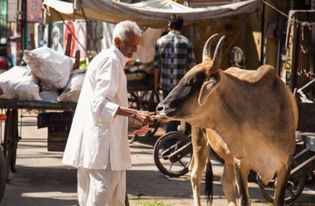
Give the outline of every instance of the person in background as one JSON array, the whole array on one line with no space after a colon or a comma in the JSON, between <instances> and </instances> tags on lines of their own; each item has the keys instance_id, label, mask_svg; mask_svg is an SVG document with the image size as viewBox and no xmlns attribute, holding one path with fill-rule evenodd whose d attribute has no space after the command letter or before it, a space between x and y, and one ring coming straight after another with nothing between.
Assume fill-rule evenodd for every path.
<instances>
[{"instance_id":1,"label":"person in background","mask_svg":"<svg viewBox=\"0 0 315 206\"><path fill-rule=\"evenodd\" d=\"M124 206L126 194L126 170L131 168L131 159L127 135L128 127L128 117L136 119L141 125L147 125L150 120L150 113L146 111L140 111L127 108L128 104L127 91L127 81L124 72L124 68L127 61L137 49L142 32L136 23L131 21L124 21L117 24L113 31L113 45L108 49L98 54L89 64L75 112L69 135L62 161L64 164L73 166L77 168L78 194L78 199L80 206Z\"/></svg>"},{"instance_id":2,"label":"person in background","mask_svg":"<svg viewBox=\"0 0 315 206\"><path fill-rule=\"evenodd\" d=\"M191 42L184 36L179 32L182 28L184 21L182 17L176 15L172 15L169 20L168 25L169 32L158 39L155 47L154 66L154 83L155 91L159 91L161 88L163 93L163 98L165 98L169 93L177 84L187 71L191 68L196 64L195 56L193 50ZM176 131L179 124L179 121L172 121L166 124L166 132L172 131Z\"/></svg>"}]
</instances>

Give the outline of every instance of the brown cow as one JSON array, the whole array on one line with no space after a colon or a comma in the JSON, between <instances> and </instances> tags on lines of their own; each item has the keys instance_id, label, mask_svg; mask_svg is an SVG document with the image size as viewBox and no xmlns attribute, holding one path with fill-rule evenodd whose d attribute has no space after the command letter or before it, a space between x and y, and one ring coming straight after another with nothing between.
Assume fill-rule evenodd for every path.
<instances>
[{"instance_id":1,"label":"brown cow","mask_svg":"<svg viewBox=\"0 0 315 206\"><path fill-rule=\"evenodd\" d=\"M291 92L277 75L273 67L269 65L264 65L260 67L255 71L244 70L234 67L229 68L223 72L218 66L221 56L223 36L219 41L212 57L209 47L214 39L210 37L204 46L203 61L191 69L158 107L157 111L159 115L165 116L169 119L176 119L190 123L194 127L205 128L213 130L219 135L227 146L230 153L242 168L248 168L256 171L264 182L270 181L277 174L277 182L273 205L277 206L284 205L284 193L287 176L290 167L295 146L295 133L297 126L297 108L295 100ZM207 136L209 143L213 145L213 141ZM247 205L251 203L243 203Z\"/></svg>"}]
</instances>

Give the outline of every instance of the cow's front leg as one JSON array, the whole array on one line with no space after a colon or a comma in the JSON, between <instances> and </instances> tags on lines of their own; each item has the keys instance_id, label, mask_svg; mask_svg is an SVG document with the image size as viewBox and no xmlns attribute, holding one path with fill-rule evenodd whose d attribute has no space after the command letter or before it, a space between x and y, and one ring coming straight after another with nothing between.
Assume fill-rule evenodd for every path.
<instances>
[{"instance_id":1,"label":"cow's front leg","mask_svg":"<svg viewBox=\"0 0 315 206\"><path fill-rule=\"evenodd\" d=\"M193 148L193 158L191 168L191 182L193 194L194 206L199 206L201 205L200 194L200 187L202 175L206 164L209 153L209 146L208 146L205 138L204 137L201 129L192 127L192 131L191 136Z\"/></svg>"}]
</instances>

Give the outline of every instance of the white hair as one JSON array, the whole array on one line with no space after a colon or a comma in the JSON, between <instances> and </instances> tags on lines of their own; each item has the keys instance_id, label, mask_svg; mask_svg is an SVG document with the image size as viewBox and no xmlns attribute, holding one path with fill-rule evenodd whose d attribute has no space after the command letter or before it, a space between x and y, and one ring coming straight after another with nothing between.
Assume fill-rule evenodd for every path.
<instances>
[{"instance_id":1,"label":"white hair","mask_svg":"<svg viewBox=\"0 0 315 206\"><path fill-rule=\"evenodd\" d=\"M142 31L139 27L135 22L128 20L126 20L121 22L116 25L113 31L113 42L116 37L120 38L121 40L125 40L126 36L125 33L128 32L132 32L136 35L140 37L142 36Z\"/></svg>"}]
</instances>

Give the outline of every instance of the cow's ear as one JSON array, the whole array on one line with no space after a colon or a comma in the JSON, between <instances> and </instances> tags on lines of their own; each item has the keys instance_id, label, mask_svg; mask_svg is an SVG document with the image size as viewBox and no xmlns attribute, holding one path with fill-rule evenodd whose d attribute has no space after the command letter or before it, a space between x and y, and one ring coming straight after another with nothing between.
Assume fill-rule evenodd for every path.
<instances>
[{"instance_id":1,"label":"cow's ear","mask_svg":"<svg viewBox=\"0 0 315 206\"><path fill-rule=\"evenodd\" d=\"M204 82L200 90L200 92L198 98L198 102L199 106L201 106L205 104L208 98L213 91L214 91L217 86L219 82L219 73L217 72L211 75L208 81Z\"/></svg>"}]
</instances>

